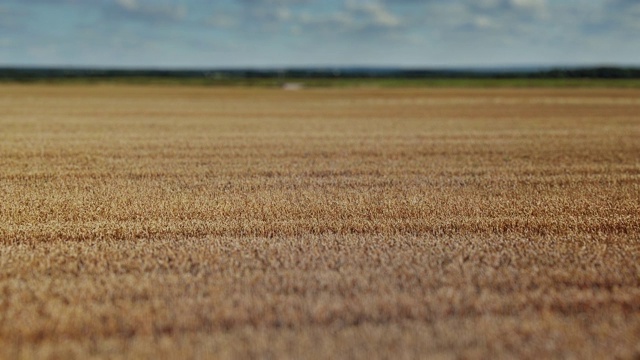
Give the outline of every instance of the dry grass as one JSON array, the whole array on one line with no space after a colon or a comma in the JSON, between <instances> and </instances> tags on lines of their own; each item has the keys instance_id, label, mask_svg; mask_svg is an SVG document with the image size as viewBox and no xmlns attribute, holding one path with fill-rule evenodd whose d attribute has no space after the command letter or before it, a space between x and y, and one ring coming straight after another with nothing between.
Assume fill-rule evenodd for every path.
<instances>
[{"instance_id":1,"label":"dry grass","mask_svg":"<svg viewBox=\"0 0 640 360\"><path fill-rule=\"evenodd\" d=\"M460 357L639 357L640 351L640 90L313 90L297 92L257 89L222 89L155 87L1 86L0 99L0 358L181 357L371 358Z\"/></svg>"}]
</instances>

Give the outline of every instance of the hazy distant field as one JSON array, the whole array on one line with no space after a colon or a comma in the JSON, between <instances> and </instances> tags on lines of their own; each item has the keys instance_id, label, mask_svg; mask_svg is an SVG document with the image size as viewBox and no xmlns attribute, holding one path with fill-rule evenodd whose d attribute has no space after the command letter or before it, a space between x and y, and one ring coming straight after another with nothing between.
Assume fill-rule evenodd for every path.
<instances>
[{"instance_id":1,"label":"hazy distant field","mask_svg":"<svg viewBox=\"0 0 640 360\"><path fill-rule=\"evenodd\" d=\"M530 89L424 89L404 90L330 89L293 92L261 89L107 86L0 86L0 358L181 357L401 358L424 357L640 357L640 90Z\"/></svg>"}]
</instances>

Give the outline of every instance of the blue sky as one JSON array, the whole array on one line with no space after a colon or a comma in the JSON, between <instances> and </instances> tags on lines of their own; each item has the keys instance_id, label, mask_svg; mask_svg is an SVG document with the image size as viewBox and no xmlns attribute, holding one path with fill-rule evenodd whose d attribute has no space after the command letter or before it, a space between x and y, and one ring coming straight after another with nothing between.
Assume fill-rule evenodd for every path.
<instances>
[{"instance_id":1,"label":"blue sky","mask_svg":"<svg viewBox=\"0 0 640 360\"><path fill-rule=\"evenodd\" d=\"M324 0L0 0L0 66L12 65L182 68L225 67L358 66L455 67L480 66L583 65L640 65L640 0Z\"/></svg>"}]
</instances>

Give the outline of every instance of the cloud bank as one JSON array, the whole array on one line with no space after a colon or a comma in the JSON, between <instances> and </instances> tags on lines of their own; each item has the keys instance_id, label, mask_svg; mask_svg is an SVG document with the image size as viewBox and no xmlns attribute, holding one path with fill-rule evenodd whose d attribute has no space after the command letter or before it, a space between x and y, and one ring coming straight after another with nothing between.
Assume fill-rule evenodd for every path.
<instances>
[{"instance_id":1,"label":"cloud bank","mask_svg":"<svg viewBox=\"0 0 640 360\"><path fill-rule=\"evenodd\" d=\"M640 57L640 2L632 0L486 0L222 0L213 2L204 0L6 0L0 7L0 64L181 67L244 66L373 65L422 66L475 66L574 64L638 64Z\"/></svg>"}]
</instances>

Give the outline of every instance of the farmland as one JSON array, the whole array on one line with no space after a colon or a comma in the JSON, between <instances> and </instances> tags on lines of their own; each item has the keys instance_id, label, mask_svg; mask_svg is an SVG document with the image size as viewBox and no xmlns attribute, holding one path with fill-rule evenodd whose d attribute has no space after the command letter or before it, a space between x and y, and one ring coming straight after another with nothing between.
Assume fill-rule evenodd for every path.
<instances>
[{"instance_id":1,"label":"farmland","mask_svg":"<svg viewBox=\"0 0 640 360\"><path fill-rule=\"evenodd\" d=\"M285 91L275 89L113 85L4 85L0 90L0 358L179 357L373 358L458 357L640 357L640 89L386 89L356 88Z\"/></svg>"}]
</instances>

